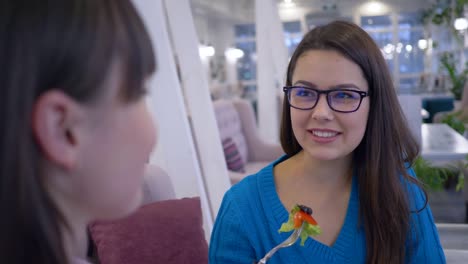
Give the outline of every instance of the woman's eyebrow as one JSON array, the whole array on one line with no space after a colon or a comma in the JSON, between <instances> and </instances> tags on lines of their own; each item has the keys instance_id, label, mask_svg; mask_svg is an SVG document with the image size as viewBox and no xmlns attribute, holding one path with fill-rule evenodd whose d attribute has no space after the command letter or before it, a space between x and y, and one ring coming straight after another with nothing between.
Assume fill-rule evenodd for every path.
<instances>
[{"instance_id":1,"label":"woman's eyebrow","mask_svg":"<svg viewBox=\"0 0 468 264\"><path fill-rule=\"evenodd\" d=\"M342 84L335 85L333 86L327 87L327 89L337 89L352 88L359 89L357 90L362 90L361 88L356 85L352 83L344 83ZM299 85L303 85L307 87L313 88L317 88L319 87L315 84L309 81L302 80L298 80L293 84L294 86Z\"/></svg>"},{"instance_id":2,"label":"woman's eyebrow","mask_svg":"<svg viewBox=\"0 0 468 264\"><path fill-rule=\"evenodd\" d=\"M352 83L344 83L346 84L341 84L330 87L331 88L337 89L344 88L354 88L359 90L363 90L361 88L356 85Z\"/></svg>"},{"instance_id":3,"label":"woman's eyebrow","mask_svg":"<svg viewBox=\"0 0 468 264\"><path fill-rule=\"evenodd\" d=\"M308 87L314 88L318 88L316 87L318 86L313 83L308 81L303 80L299 80L297 81L292 85L304 85Z\"/></svg>"}]
</instances>

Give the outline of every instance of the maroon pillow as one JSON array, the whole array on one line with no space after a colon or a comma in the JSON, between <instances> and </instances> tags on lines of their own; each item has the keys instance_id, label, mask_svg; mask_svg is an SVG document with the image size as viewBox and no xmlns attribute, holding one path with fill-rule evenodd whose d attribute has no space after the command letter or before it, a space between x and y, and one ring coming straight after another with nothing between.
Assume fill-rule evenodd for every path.
<instances>
[{"instance_id":1,"label":"maroon pillow","mask_svg":"<svg viewBox=\"0 0 468 264\"><path fill-rule=\"evenodd\" d=\"M232 171L244 173L245 171L244 165L245 167L245 165L239 152L236 143L231 139L233 138L227 138L222 141L222 143L223 149L228 169Z\"/></svg>"},{"instance_id":2,"label":"maroon pillow","mask_svg":"<svg viewBox=\"0 0 468 264\"><path fill-rule=\"evenodd\" d=\"M97 255L101 264L114 264L179 263L186 263L203 264L208 263L208 248L202 225L202 216L199 197L173 200L158 201L141 207L137 212L126 218L115 221L98 221L90 225L90 233L97 250Z\"/></svg>"}]
</instances>

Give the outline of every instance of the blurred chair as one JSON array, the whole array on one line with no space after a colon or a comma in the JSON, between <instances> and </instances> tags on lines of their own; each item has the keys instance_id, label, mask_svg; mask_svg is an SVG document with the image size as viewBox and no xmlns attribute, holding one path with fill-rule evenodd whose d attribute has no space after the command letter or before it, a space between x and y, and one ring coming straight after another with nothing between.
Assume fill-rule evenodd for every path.
<instances>
[{"instance_id":1,"label":"blurred chair","mask_svg":"<svg viewBox=\"0 0 468 264\"><path fill-rule=\"evenodd\" d=\"M424 121L427 123L433 123L434 121L434 117L440 113L443 112L452 111L454 108L454 99L452 98L443 97L439 98L435 97L433 98L427 98L423 99L422 105L424 109L426 109L429 114L429 117Z\"/></svg>"},{"instance_id":2,"label":"blurred chair","mask_svg":"<svg viewBox=\"0 0 468 264\"><path fill-rule=\"evenodd\" d=\"M166 172L159 167L155 165L151 164L147 164L144 175L143 194L142 204L148 204L152 202L164 200L175 199L176 197L173 185L169 176Z\"/></svg>"},{"instance_id":3,"label":"blurred chair","mask_svg":"<svg viewBox=\"0 0 468 264\"><path fill-rule=\"evenodd\" d=\"M467 263L468 257L468 239L467 241L468 233L468 224L436 224L438 230L440 241L445 253L446 257L447 263L452 263L456 264L460 263Z\"/></svg>"},{"instance_id":4,"label":"blurred chair","mask_svg":"<svg viewBox=\"0 0 468 264\"><path fill-rule=\"evenodd\" d=\"M91 253L93 262L103 264L119 264L136 263L140 264L161 263L169 264L190 263L208 263L208 247L203 228L203 217L199 197L176 199L173 185L168 174L155 165L148 165L145 171L143 190L143 206L131 215L121 219L109 221L96 221L89 226L93 248Z\"/></svg>"},{"instance_id":5,"label":"blurred chair","mask_svg":"<svg viewBox=\"0 0 468 264\"><path fill-rule=\"evenodd\" d=\"M456 106L454 110L452 111L441 112L437 113L434 117L434 123L440 123L448 114L452 114L457 113L457 117L460 121L464 122L465 130L464 137L468 139L468 81L465 83L461 101ZM465 223L468 223L468 181L466 179L463 190L465 203ZM468 176L468 169L464 168L463 172L465 176L465 180Z\"/></svg>"},{"instance_id":6,"label":"blurred chair","mask_svg":"<svg viewBox=\"0 0 468 264\"><path fill-rule=\"evenodd\" d=\"M234 142L235 146L244 166L242 170L237 171L229 170L230 181L233 185L246 176L255 173L265 166L269 163L275 160L285 153L279 144L270 144L264 141L258 134L255 114L252 106L249 101L241 99L235 99L233 100L218 100L213 102L216 119L221 139L221 143L224 147L226 160L228 168L229 159L231 155L227 153L228 149L232 153L232 144L226 147L226 142Z\"/></svg>"},{"instance_id":7,"label":"blurred chair","mask_svg":"<svg viewBox=\"0 0 468 264\"><path fill-rule=\"evenodd\" d=\"M459 117L463 120L468 120L468 81L467 81L464 86L464 91L463 89L462 97L460 102L455 102L454 106L453 111L443 111L439 112L434 115L433 122L438 123L440 123L444 117L448 114L453 113L460 111L461 112Z\"/></svg>"}]
</instances>

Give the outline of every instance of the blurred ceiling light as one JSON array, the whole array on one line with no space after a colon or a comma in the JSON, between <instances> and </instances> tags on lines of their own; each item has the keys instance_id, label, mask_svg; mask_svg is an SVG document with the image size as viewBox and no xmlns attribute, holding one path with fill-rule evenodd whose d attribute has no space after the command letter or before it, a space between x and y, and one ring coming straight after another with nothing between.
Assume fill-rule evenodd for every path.
<instances>
[{"instance_id":1,"label":"blurred ceiling light","mask_svg":"<svg viewBox=\"0 0 468 264\"><path fill-rule=\"evenodd\" d=\"M200 57L204 58L209 57L210 57L214 56L215 52L215 50L213 46L200 45L199 48L199 53Z\"/></svg>"},{"instance_id":2,"label":"blurred ceiling light","mask_svg":"<svg viewBox=\"0 0 468 264\"><path fill-rule=\"evenodd\" d=\"M254 61L258 61L257 60L258 57L256 53L251 53L250 58L251 59Z\"/></svg>"},{"instance_id":3,"label":"blurred ceiling light","mask_svg":"<svg viewBox=\"0 0 468 264\"><path fill-rule=\"evenodd\" d=\"M387 51L384 51L382 48L381 51L386 61L387 60L393 60L393 54L391 53L387 53Z\"/></svg>"},{"instance_id":4,"label":"blurred ceiling light","mask_svg":"<svg viewBox=\"0 0 468 264\"><path fill-rule=\"evenodd\" d=\"M380 2L376 1L370 1L365 4L365 9L369 12L367 13L373 14L377 14L383 12L385 8L384 4Z\"/></svg>"},{"instance_id":5,"label":"blurred ceiling light","mask_svg":"<svg viewBox=\"0 0 468 264\"><path fill-rule=\"evenodd\" d=\"M291 0L284 0L281 4L282 7L287 8L295 7L297 5Z\"/></svg>"},{"instance_id":6,"label":"blurred ceiling light","mask_svg":"<svg viewBox=\"0 0 468 264\"><path fill-rule=\"evenodd\" d=\"M407 52L411 52L413 48L412 45L408 44L405 46L405 48Z\"/></svg>"},{"instance_id":7,"label":"blurred ceiling light","mask_svg":"<svg viewBox=\"0 0 468 264\"><path fill-rule=\"evenodd\" d=\"M464 30L468 28L468 22L467 18L457 18L456 20L455 18L454 25L455 29L460 31Z\"/></svg>"},{"instance_id":8,"label":"blurred ceiling light","mask_svg":"<svg viewBox=\"0 0 468 264\"><path fill-rule=\"evenodd\" d=\"M422 39L418 40L418 48L422 50L427 49L428 45L428 41L425 39Z\"/></svg>"},{"instance_id":9,"label":"blurred ceiling light","mask_svg":"<svg viewBox=\"0 0 468 264\"><path fill-rule=\"evenodd\" d=\"M395 46L393 44L389 43L383 48L383 49L386 54L390 54L393 53L394 49L395 51Z\"/></svg>"},{"instance_id":10,"label":"blurred ceiling light","mask_svg":"<svg viewBox=\"0 0 468 264\"><path fill-rule=\"evenodd\" d=\"M225 51L225 55L228 60L234 60L242 58L244 56L244 52L240 49L236 48L229 48Z\"/></svg>"},{"instance_id":11,"label":"blurred ceiling light","mask_svg":"<svg viewBox=\"0 0 468 264\"><path fill-rule=\"evenodd\" d=\"M401 53L403 46L404 45L400 42L401 43L398 43L396 47L396 51L397 53Z\"/></svg>"}]
</instances>

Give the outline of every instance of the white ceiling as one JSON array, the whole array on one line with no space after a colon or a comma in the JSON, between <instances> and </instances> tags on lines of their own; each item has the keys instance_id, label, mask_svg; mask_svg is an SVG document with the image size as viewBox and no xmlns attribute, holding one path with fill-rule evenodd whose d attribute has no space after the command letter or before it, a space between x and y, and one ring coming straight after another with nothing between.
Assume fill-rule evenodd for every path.
<instances>
[{"instance_id":1,"label":"white ceiling","mask_svg":"<svg viewBox=\"0 0 468 264\"><path fill-rule=\"evenodd\" d=\"M235 22L244 21L252 21L254 16L255 0L191 0L194 12L198 15L205 15L217 17L223 19L237 21ZM330 6L335 4L338 10L350 10L354 7L370 1L378 1L400 7L403 11L406 6L421 6L423 9L428 7L437 0L292 0L295 4L296 7L304 8L314 10L314 12L321 11L323 6L326 5ZM282 8L284 0L274 0L279 3L278 7Z\"/></svg>"}]
</instances>

